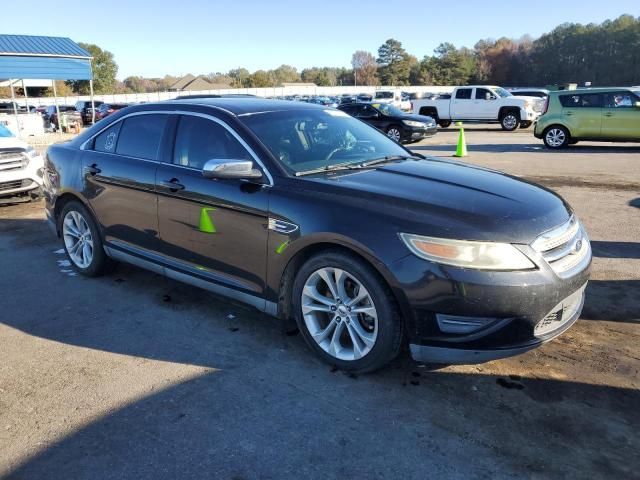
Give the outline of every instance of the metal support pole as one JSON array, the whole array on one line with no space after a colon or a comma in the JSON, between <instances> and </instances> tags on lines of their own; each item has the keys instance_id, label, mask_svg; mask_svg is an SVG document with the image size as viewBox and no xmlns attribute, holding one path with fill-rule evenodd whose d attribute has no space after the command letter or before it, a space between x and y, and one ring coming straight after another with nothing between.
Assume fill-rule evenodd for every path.
<instances>
[{"instance_id":1,"label":"metal support pole","mask_svg":"<svg viewBox=\"0 0 640 480\"><path fill-rule=\"evenodd\" d=\"M57 92L56 88L55 81L56 80L52 79L52 83L54 95L54 102L56 110L57 119L58 125L57 129L61 132L61 121L59 108L57 98Z\"/></svg>"},{"instance_id":2,"label":"metal support pole","mask_svg":"<svg viewBox=\"0 0 640 480\"><path fill-rule=\"evenodd\" d=\"M15 97L14 87L13 82L14 84L14 80L10 80L10 85L12 102L14 113L14 117L16 122L17 136L17 137L21 137L20 127L18 114L17 105Z\"/></svg>"},{"instance_id":3,"label":"metal support pole","mask_svg":"<svg viewBox=\"0 0 640 480\"><path fill-rule=\"evenodd\" d=\"M25 105L27 113L30 113L30 111L28 103L28 97L26 87L24 81L24 79L22 79L22 85L25 101Z\"/></svg>"},{"instance_id":4,"label":"metal support pole","mask_svg":"<svg viewBox=\"0 0 640 480\"><path fill-rule=\"evenodd\" d=\"M95 122L95 107L94 98L93 81L91 78L89 81L90 91L92 110L92 124L96 123Z\"/></svg>"}]
</instances>

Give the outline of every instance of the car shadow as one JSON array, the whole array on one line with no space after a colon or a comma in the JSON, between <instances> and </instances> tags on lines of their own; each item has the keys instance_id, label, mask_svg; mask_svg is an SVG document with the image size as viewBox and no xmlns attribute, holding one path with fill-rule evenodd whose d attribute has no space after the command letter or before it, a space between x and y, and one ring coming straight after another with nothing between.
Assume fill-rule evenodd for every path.
<instances>
[{"instance_id":1,"label":"car shadow","mask_svg":"<svg viewBox=\"0 0 640 480\"><path fill-rule=\"evenodd\" d=\"M640 259L640 243L636 242L599 241L595 240L591 240L591 244L594 256L602 258L615 258Z\"/></svg>"},{"instance_id":2,"label":"car shadow","mask_svg":"<svg viewBox=\"0 0 640 480\"><path fill-rule=\"evenodd\" d=\"M431 471L443 477L475 478L580 476L628 478L640 470L637 406L640 402L640 392L632 389L557 379L484 374L481 366L473 374L421 367L403 356L381 371L367 376L349 375L323 364L310 353L300 336L283 328L279 321L246 307L217 299L214 295L123 264L107 277L92 279L65 274L60 265L59 243L51 237L43 220L0 219L0 254L6 261L0 280L0 290L13 292L4 298L0 322L26 334L72 346L150 360L205 367L201 373L186 380L165 384L91 420L28 457L6 474L9 479L56 478L90 479L263 478L419 478ZM616 298L609 299L602 289L600 295L605 320ZM74 397L86 401L90 392L79 391Z\"/></svg>"},{"instance_id":3,"label":"car shadow","mask_svg":"<svg viewBox=\"0 0 640 480\"><path fill-rule=\"evenodd\" d=\"M581 317L582 320L591 320L621 322L640 323L640 288L640 280L590 280L587 287L585 299L585 303Z\"/></svg>"}]
</instances>

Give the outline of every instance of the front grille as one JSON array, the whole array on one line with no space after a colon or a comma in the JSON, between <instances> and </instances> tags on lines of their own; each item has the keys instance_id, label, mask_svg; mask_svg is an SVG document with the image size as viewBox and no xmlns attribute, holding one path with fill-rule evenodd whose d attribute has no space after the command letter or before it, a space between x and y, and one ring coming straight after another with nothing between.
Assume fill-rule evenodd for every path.
<instances>
[{"instance_id":1,"label":"front grille","mask_svg":"<svg viewBox=\"0 0 640 480\"><path fill-rule=\"evenodd\" d=\"M11 182L4 182L0 183L0 192L3 192L9 190L14 190L18 188L22 188L23 186L23 180L15 180ZM31 183L31 180L29 180L29 183Z\"/></svg>"},{"instance_id":2,"label":"front grille","mask_svg":"<svg viewBox=\"0 0 640 480\"><path fill-rule=\"evenodd\" d=\"M534 327L534 335L538 337L546 335L562 327L565 323L573 318L582 306L584 299L585 284L577 291L572 294L557 305Z\"/></svg>"},{"instance_id":3,"label":"front grille","mask_svg":"<svg viewBox=\"0 0 640 480\"><path fill-rule=\"evenodd\" d=\"M28 163L28 158L23 154L21 150L12 150L6 151L0 151L0 171L7 171L18 170L24 168Z\"/></svg>"},{"instance_id":4,"label":"front grille","mask_svg":"<svg viewBox=\"0 0 640 480\"><path fill-rule=\"evenodd\" d=\"M564 224L540 235L531 245L533 249L541 254L544 259L559 277L564 278L569 277L586 267L591 257L591 249L589 240L585 232L577 218L573 217Z\"/></svg>"}]
</instances>

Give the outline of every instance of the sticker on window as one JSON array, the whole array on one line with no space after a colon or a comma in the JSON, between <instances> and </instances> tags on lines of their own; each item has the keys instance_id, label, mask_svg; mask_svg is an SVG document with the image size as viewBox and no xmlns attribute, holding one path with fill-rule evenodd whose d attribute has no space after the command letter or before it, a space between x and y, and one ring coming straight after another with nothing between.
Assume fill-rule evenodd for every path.
<instances>
[{"instance_id":1,"label":"sticker on window","mask_svg":"<svg viewBox=\"0 0 640 480\"><path fill-rule=\"evenodd\" d=\"M104 150L107 151L111 151L114 147L116 142L116 138L117 136L115 132L110 132L107 136L105 141Z\"/></svg>"}]
</instances>

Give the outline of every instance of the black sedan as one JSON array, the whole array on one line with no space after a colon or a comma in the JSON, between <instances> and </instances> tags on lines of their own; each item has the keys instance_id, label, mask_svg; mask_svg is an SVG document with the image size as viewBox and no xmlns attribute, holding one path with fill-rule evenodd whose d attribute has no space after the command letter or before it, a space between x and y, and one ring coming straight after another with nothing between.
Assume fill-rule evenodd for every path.
<instances>
[{"instance_id":1,"label":"black sedan","mask_svg":"<svg viewBox=\"0 0 640 480\"><path fill-rule=\"evenodd\" d=\"M405 341L416 360L443 363L475 363L522 353L552 339L570 327L581 313L592 254L586 232L565 201L553 192L510 176L474 166L416 156L377 130L339 110L300 102L222 98L172 101L134 106L115 113L71 140L48 148L45 166L46 213L74 268L87 277L106 273L115 261L127 262L246 303L284 320L295 319L310 348L326 361L342 369L363 372L380 368L397 355Z\"/></svg>"},{"instance_id":2,"label":"black sedan","mask_svg":"<svg viewBox=\"0 0 640 480\"><path fill-rule=\"evenodd\" d=\"M370 104L352 104L340 105L338 108L348 114L368 123L387 134L388 137L399 143L413 143L436 134L437 130L436 123L431 117L422 115L409 114L390 104L378 103Z\"/></svg>"}]
</instances>

